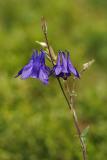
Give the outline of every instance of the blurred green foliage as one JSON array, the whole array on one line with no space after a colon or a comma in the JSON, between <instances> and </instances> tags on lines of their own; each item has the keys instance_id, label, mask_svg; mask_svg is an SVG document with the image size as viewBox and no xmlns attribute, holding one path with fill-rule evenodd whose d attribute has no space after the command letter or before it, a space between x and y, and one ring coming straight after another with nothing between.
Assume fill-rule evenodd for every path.
<instances>
[{"instance_id":1,"label":"blurred green foliage","mask_svg":"<svg viewBox=\"0 0 107 160\"><path fill-rule=\"evenodd\" d=\"M92 58L96 60L95 64L86 72L78 83L77 88L78 98L77 96L76 107L79 117L81 129L89 125L90 127L87 139L87 143L89 160L95 159L96 160L106 159L107 155L107 129L107 115L106 111L107 103L107 84L106 86L107 78L106 72L107 64L107 0L80 0L72 1L61 0L57 1L51 0L5 0L0 0L0 160L77 160L81 159L82 156L78 139L73 122L65 101L55 80L51 78L49 85L45 86L37 80L31 79L22 82L20 79L14 79L14 76L17 72L28 60L32 53L33 48L39 48L35 42L36 40L43 41L43 34L41 31L40 22L41 16L45 16L48 22L48 33L50 42L56 52L59 50L68 49L71 53L72 60L79 70L83 64Z\"/></svg>"}]
</instances>

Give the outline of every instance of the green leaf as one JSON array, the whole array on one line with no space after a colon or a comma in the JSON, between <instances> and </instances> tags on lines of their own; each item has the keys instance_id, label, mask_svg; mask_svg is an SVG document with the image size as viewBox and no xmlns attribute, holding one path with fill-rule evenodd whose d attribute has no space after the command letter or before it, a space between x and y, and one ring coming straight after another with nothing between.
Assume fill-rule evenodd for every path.
<instances>
[{"instance_id":1,"label":"green leaf","mask_svg":"<svg viewBox=\"0 0 107 160\"><path fill-rule=\"evenodd\" d=\"M82 131L81 136L81 137L85 138L87 135L89 130L89 126L88 126Z\"/></svg>"}]
</instances>

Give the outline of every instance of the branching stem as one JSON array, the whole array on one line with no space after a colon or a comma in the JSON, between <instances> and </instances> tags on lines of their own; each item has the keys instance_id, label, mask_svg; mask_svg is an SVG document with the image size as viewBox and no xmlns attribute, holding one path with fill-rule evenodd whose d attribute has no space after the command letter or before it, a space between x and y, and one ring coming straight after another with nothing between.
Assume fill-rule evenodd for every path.
<instances>
[{"instance_id":1,"label":"branching stem","mask_svg":"<svg viewBox=\"0 0 107 160\"><path fill-rule=\"evenodd\" d=\"M87 160L86 151L86 146L81 136L81 131L79 125L77 116L74 106L74 102L73 98L74 100L73 96L75 95L71 95L69 91L69 87L67 85L67 88L69 95L70 100L69 101L66 95L66 93L61 83L60 78L57 77L57 82L58 80L59 85L64 97L65 97L65 99L71 112L73 116L74 124L76 128L77 132L81 145L82 152L83 156L83 160ZM50 58L53 66L54 66L54 62L52 56L49 44L47 33L47 29L46 22L44 18L42 18L42 28L44 35L47 46L49 53Z\"/></svg>"}]
</instances>

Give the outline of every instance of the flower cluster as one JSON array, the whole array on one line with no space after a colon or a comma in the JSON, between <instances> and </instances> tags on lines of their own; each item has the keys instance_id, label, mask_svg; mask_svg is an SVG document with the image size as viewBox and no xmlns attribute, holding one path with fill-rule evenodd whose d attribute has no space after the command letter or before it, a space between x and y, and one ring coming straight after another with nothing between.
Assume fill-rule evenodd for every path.
<instances>
[{"instance_id":1,"label":"flower cluster","mask_svg":"<svg viewBox=\"0 0 107 160\"><path fill-rule=\"evenodd\" d=\"M30 60L29 59L29 63L22 68L18 73L16 76L16 77L20 76L22 80L23 79L26 79L30 77L32 78L36 78L40 80L45 84L48 84L49 77L52 75L55 77L62 77L63 79L67 79L67 77L71 76L72 73L75 77L79 78L79 74L75 67L71 64L73 63L71 62L69 53L66 54L65 52L59 52L58 55L56 65L55 64L51 70L48 66L46 66L45 62L45 58L46 54L45 51L41 50L39 54L38 51L34 51L34 52Z\"/></svg>"}]
</instances>

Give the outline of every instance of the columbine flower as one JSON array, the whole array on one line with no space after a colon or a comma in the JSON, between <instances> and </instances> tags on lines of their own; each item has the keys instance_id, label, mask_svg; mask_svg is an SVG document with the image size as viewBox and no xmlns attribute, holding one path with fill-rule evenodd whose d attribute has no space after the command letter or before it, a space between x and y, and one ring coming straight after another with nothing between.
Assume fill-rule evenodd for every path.
<instances>
[{"instance_id":1,"label":"columbine flower","mask_svg":"<svg viewBox=\"0 0 107 160\"><path fill-rule=\"evenodd\" d=\"M26 79L30 77L32 78L36 78L41 80L44 84L47 84L48 82L48 77L50 72L50 68L45 65L45 52L41 50L40 54L38 54L38 51L34 51L34 52L28 64L23 67L18 73L16 76L16 77L20 76L21 78L22 79Z\"/></svg>"},{"instance_id":2,"label":"columbine flower","mask_svg":"<svg viewBox=\"0 0 107 160\"><path fill-rule=\"evenodd\" d=\"M53 69L54 73L55 73L56 77L62 77L63 79L67 79L67 77L69 77L72 73L75 77L79 78L79 74L75 67L71 64L73 63L71 62L69 53L67 51L67 55L63 52L59 52L58 55L57 62Z\"/></svg>"}]
</instances>

